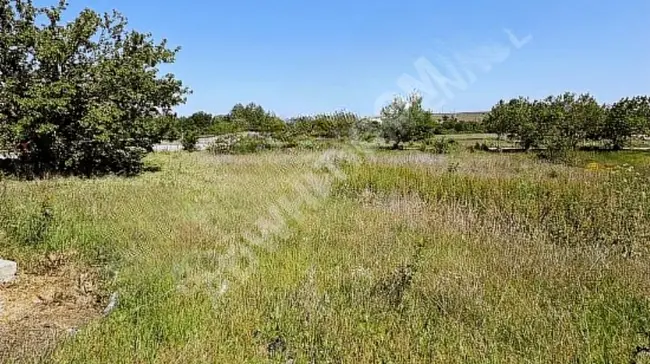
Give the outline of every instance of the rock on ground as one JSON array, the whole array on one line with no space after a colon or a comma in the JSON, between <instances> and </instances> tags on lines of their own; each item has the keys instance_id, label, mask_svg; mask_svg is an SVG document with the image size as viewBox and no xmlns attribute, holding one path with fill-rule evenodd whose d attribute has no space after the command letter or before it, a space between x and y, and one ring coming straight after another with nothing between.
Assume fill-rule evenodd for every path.
<instances>
[{"instance_id":1,"label":"rock on ground","mask_svg":"<svg viewBox=\"0 0 650 364\"><path fill-rule=\"evenodd\" d=\"M16 262L5 260L0 259L0 283L6 283L10 282L15 278L17 270L17 266Z\"/></svg>"}]
</instances>

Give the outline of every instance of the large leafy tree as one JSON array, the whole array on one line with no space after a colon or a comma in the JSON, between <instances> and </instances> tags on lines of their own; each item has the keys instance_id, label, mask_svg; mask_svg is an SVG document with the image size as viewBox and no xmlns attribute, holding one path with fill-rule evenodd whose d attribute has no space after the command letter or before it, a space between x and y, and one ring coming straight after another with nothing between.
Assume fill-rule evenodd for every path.
<instances>
[{"instance_id":1,"label":"large leafy tree","mask_svg":"<svg viewBox=\"0 0 650 364\"><path fill-rule=\"evenodd\" d=\"M506 102L502 100L496 105L492 109L485 119L485 123L489 130L508 137L519 142L524 148L543 147L556 150L570 150L587 140L600 140L605 116L605 109L589 94L566 93L556 96L550 96L542 100L531 101L527 98L519 97Z\"/></svg>"},{"instance_id":2,"label":"large leafy tree","mask_svg":"<svg viewBox=\"0 0 650 364\"><path fill-rule=\"evenodd\" d=\"M518 141L525 149L537 146L540 142L540 131L538 126L540 121L537 116L542 112L541 104L531 102L528 98L520 97L507 101L502 100L492 108L486 117L484 122L489 130L498 134L507 136L510 139Z\"/></svg>"},{"instance_id":3,"label":"large leafy tree","mask_svg":"<svg viewBox=\"0 0 650 364\"><path fill-rule=\"evenodd\" d=\"M489 113L488 112L483 121L488 131L497 134L499 138L506 136L511 132L511 128L506 117L507 105L504 100L500 100L497 104L493 106Z\"/></svg>"},{"instance_id":4,"label":"large leafy tree","mask_svg":"<svg viewBox=\"0 0 650 364\"><path fill-rule=\"evenodd\" d=\"M432 113L424 109L422 103L422 96L414 92L407 97L395 97L393 101L381 110L382 130L382 136L385 140L393 143L393 149L397 149L404 143L419 139L422 135L422 131L426 125L429 125L432 118Z\"/></svg>"},{"instance_id":5,"label":"large leafy tree","mask_svg":"<svg viewBox=\"0 0 650 364\"><path fill-rule=\"evenodd\" d=\"M615 149L619 149L635 134L648 134L650 131L650 97L646 96L638 96L630 98L624 98L612 105L608 111L602 127L601 136L605 140Z\"/></svg>"},{"instance_id":6,"label":"large leafy tree","mask_svg":"<svg viewBox=\"0 0 650 364\"><path fill-rule=\"evenodd\" d=\"M588 139L597 140L600 138L600 131L604 117L604 109L591 95L587 94L578 95L573 93L565 93L557 96L551 96L544 100L543 104L544 106L543 112L536 112L536 115L540 115L542 119L539 126L540 130L540 134L544 136L544 144L549 148L571 150L576 148L580 144Z\"/></svg>"},{"instance_id":7,"label":"large leafy tree","mask_svg":"<svg viewBox=\"0 0 650 364\"><path fill-rule=\"evenodd\" d=\"M89 174L111 172L135 172L139 169L144 152L152 146L160 134L157 122L172 113L172 107L184 102L188 90L172 75L159 76L158 64L173 62L178 49L169 49L165 40L156 44L151 35L127 29L127 19L117 12L103 15L88 9L83 11L72 21L65 23L60 18L68 5L62 0L55 6L37 8L31 0L0 0L0 149L15 151L25 165L37 172L51 171Z\"/></svg>"},{"instance_id":8,"label":"large leafy tree","mask_svg":"<svg viewBox=\"0 0 650 364\"><path fill-rule=\"evenodd\" d=\"M602 133L608 110L606 106L598 102L595 97L587 93L577 97L575 104L571 111L572 117L576 124L582 129L580 133L581 137L593 141L600 141L602 138Z\"/></svg>"}]
</instances>

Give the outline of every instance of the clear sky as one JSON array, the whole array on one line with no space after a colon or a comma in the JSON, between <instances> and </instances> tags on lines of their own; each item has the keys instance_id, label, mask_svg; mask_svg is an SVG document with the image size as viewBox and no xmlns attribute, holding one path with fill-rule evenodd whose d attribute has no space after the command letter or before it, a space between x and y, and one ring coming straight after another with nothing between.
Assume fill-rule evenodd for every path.
<instances>
[{"instance_id":1,"label":"clear sky","mask_svg":"<svg viewBox=\"0 0 650 364\"><path fill-rule=\"evenodd\" d=\"M125 14L134 29L152 32L156 38L167 38L171 45L183 47L176 63L163 69L175 74L194 91L185 105L177 109L182 115L201 110L213 113L226 113L237 102L255 102L283 117L345 109L364 115L373 115L388 95L407 92L414 87L421 89L428 106L449 111L473 111L489 109L499 99L523 95L536 98L565 91L590 92L603 102L610 102L627 95L650 94L650 0L597 1L577 0L494 0L449 1L427 0L341 0L319 1L297 0L180 1L162 0L70 0L70 10L76 12L86 6L103 12L114 8ZM505 29L510 29L514 44ZM528 35L529 42L521 44Z\"/></svg>"}]
</instances>

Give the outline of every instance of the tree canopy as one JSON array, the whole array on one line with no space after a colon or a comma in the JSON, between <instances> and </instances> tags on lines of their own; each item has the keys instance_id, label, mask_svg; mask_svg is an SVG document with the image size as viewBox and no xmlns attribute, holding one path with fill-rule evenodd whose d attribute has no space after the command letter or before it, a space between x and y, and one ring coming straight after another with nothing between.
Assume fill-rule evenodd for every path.
<instances>
[{"instance_id":1,"label":"tree canopy","mask_svg":"<svg viewBox=\"0 0 650 364\"><path fill-rule=\"evenodd\" d=\"M587 143L594 143L619 149L627 143L634 134L645 135L650 131L650 98L646 96L639 96L623 99L611 105L599 104L591 94L564 93L556 96L550 96L541 100L531 100L521 97L497 103L488 114L484 121L488 130L505 136L520 143L524 148L538 147L554 151L571 150Z\"/></svg>"},{"instance_id":2,"label":"tree canopy","mask_svg":"<svg viewBox=\"0 0 650 364\"><path fill-rule=\"evenodd\" d=\"M398 96L388 105L381 110L382 130L382 136L388 141L393 143L393 149L399 148L401 144L422 138L430 127L433 119L431 112L423 108L421 95L414 93L405 98Z\"/></svg>"},{"instance_id":3,"label":"tree canopy","mask_svg":"<svg viewBox=\"0 0 650 364\"><path fill-rule=\"evenodd\" d=\"M160 76L157 66L162 63L172 63L179 48L169 49L166 40L156 43L150 34L127 29L127 19L119 13L101 14L86 8L71 22L63 23L61 19L67 5L63 0L53 7L36 7L31 0L0 0L0 148L17 153L23 164L35 173L54 172L90 174L112 172L130 173L139 170L144 152L150 149L160 135L158 122L171 113L173 107L184 102L188 89L171 74Z\"/></svg>"}]
</instances>

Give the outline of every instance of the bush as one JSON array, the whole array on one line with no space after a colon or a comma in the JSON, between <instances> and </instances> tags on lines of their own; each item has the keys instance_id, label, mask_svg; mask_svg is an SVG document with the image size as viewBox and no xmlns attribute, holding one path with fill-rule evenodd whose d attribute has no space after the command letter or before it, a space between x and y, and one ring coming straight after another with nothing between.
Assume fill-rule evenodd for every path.
<instances>
[{"instance_id":1,"label":"bush","mask_svg":"<svg viewBox=\"0 0 650 364\"><path fill-rule=\"evenodd\" d=\"M195 151L196 149L196 145L198 141L198 136L197 132L193 131L189 131L184 134L182 139L181 141L183 149L187 151Z\"/></svg>"},{"instance_id":2,"label":"bush","mask_svg":"<svg viewBox=\"0 0 650 364\"><path fill-rule=\"evenodd\" d=\"M450 153L455 150L458 144L454 139L446 138L429 138L422 142L420 149L422 151L430 151L437 154L446 154Z\"/></svg>"},{"instance_id":3,"label":"bush","mask_svg":"<svg viewBox=\"0 0 650 364\"><path fill-rule=\"evenodd\" d=\"M276 140L270 137L256 133L250 132L245 134L232 134L219 137L208 147L208 151L214 154L246 154L255 153L282 147L283 143Z\"/></svg>"},{"instance_id":4,"label":"bush","mask_svg":"<svg viewBox=\"0 0 650 364\"><path fill-rule=\"evenodd\" d=\"M249 103L248 105L236 104L226 118L230 123L237 127L238 130L244 130L254 132L274 133L281 132L286 128L284 121L272 113L264 110L263 107L254 103Z\"/></svg>"},{"instance_id":5,"label":"bush","mask_svg":"<svg viewBox=\"0 0 650 364\"><path fill-rule=\"evenodd\" d=\"M352 113L343 111L337 111L330 114L319 114L311 116L302 116L291 119L287 126L291 131L295 135L325 138L329 138L346 139L352 137L363 130L371 131L372 125L368 125L360 120L358 116Z\"/></svg>"},{"instance_id":6,"label":"bush","mask_svg":"<svg viewBox=\"0 0 650 364\"><path fill-rule=\"evenodd\" d=\"M495 143L492 143L484 141L485 142L476 142L474 146L471 149L471 151L489 151L491 147L495 146L493 144Z\"/></svg>"}]
</instances>

